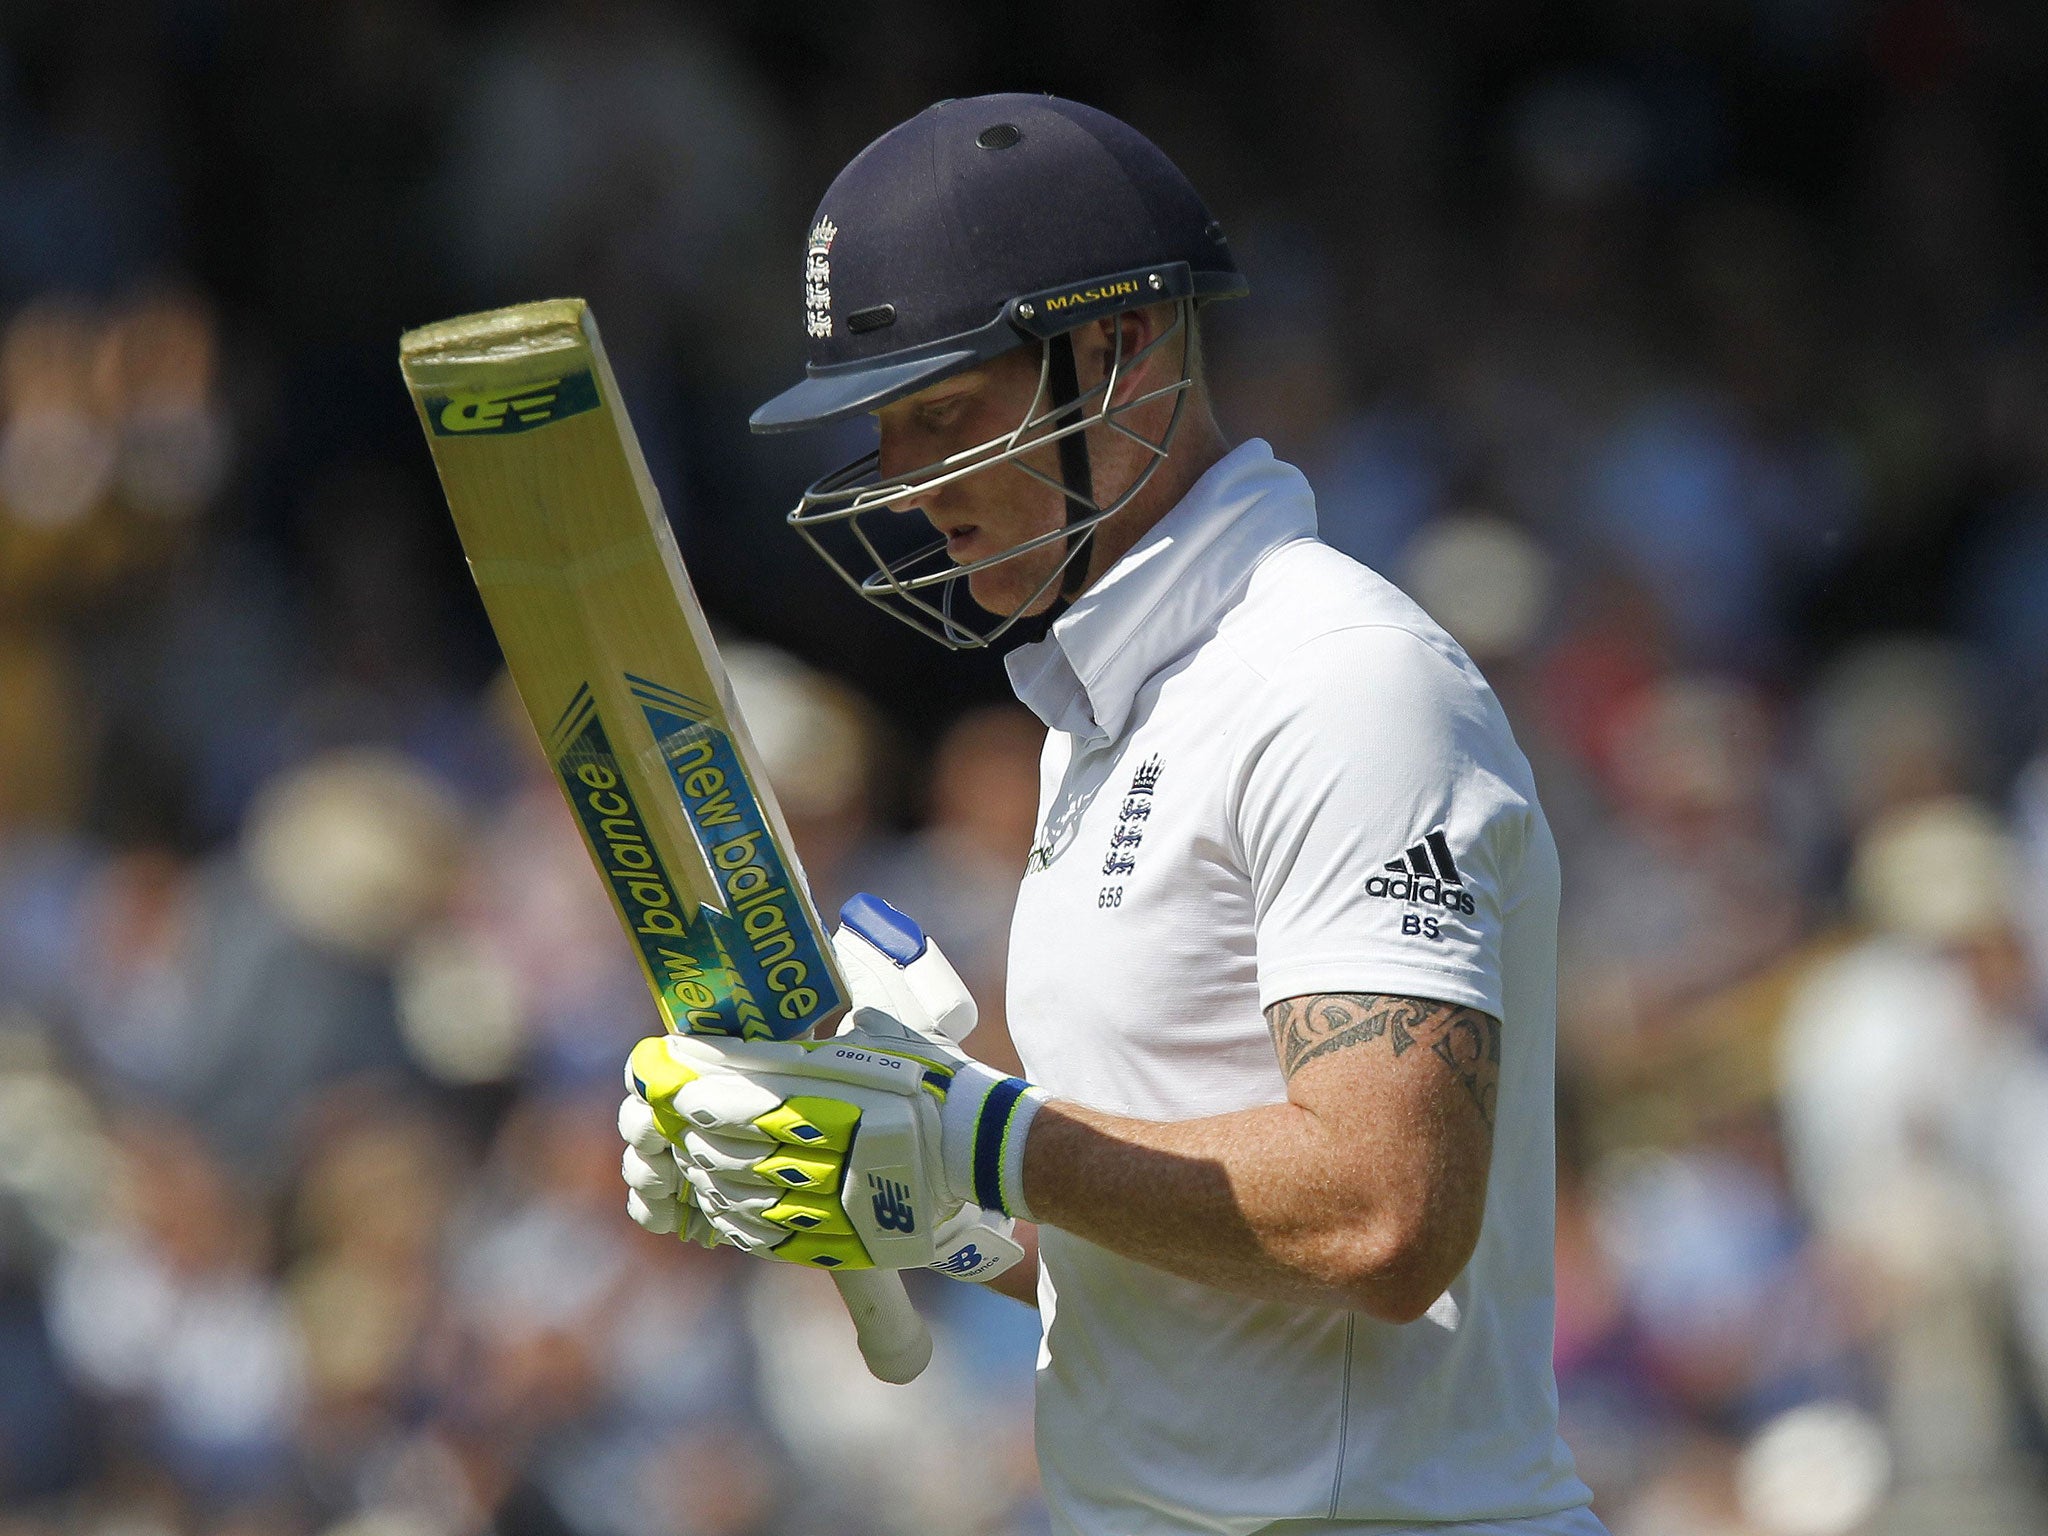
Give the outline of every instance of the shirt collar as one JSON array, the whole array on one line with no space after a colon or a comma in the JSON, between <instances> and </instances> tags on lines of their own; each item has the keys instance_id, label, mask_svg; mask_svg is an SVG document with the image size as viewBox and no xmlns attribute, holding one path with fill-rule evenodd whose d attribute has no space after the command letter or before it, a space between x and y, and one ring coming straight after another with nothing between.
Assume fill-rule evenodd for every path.
<instances>
[{"instance_id":1,"label":"shirt collar","mask_svg":"<svg viewBox=\"0 0 2048 1536\"><path fill-rule=\"evenodd\" d=\"M1164 666L1186 650L1242 587L1260 558L1279 545L1315 535L1313 492L1299 469L1275 459L1267 442L1253 438L1231 450L1191 487L1184 498L1061 615L1045 639L1013 649L1005 661L1017 697L1049 726L1084 739L1113 740L1121 733L1142 686Z\"/></svg>"}]
</instances>

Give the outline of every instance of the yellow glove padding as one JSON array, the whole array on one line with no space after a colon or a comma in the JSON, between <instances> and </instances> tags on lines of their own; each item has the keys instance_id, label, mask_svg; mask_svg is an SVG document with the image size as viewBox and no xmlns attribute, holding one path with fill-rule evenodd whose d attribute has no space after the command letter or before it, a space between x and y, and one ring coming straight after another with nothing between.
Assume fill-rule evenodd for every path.
<instances>
[{"instance_id":1,"label":"yellow glove padding","mask_svg":"<svg viewBox=\"0 0 2048 1536\"><path fill-rule=\"evenodd\" d=\"M640 1041L627 1063L629 1096L619 1124L629 1144L622 1172L633 1191L628 1207L644 1227L826 1269L932 1266L962 1278L988 1279L1022 1256L1001 1213L986 1215L947 1174L941 1108L957 1074L1002 1081L943 1042L910 1035L886 1016L863 1010L853 1030L822 1042L758 1042L674 1035Z\"/></svg>"}]
</instances>

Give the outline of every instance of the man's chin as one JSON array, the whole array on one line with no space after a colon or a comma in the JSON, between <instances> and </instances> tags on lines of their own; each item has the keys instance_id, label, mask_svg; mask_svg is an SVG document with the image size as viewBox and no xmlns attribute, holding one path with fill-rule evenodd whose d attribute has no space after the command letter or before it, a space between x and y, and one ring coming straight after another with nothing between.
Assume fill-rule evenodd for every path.
<instances>
[{"instance_id":1,"label":"man's chin","mask_svg":"<svg viewBox=\"0 0 2048 1536\"><path fill-rule=\"evenodd\" d=\"M1048 581L1047 572L1025 578L993 569L967 577L969 592L976 604L991 615L1005 619L1015 616L1034 617L1049 611L1059 599L1058 583Z\"/></svg>"}]
</instances>

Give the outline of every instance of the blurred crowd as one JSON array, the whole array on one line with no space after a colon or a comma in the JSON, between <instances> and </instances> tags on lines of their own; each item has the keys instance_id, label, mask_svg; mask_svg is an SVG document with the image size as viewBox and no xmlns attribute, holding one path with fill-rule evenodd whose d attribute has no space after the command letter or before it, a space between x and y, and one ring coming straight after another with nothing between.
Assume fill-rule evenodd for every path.
<instances>
[{"instance_id":1,"label":"blurred crowd","mask_svg":"<svg viewBox=\"0 0 2048 1536\"><path fill-rule=\"evenodd\" d=\"M394 366L404 325L562 291L590 297L823 906L870 888L924 919L997 1015L1010 899L1032 836L1038 732L986 661L948 657L860 608L778 523L802 481L859 442L750 442L744 412L798 366L800 234L822 185L859 145L937 96L1052 88L1125 114L1181 161L1229 227L1255 296L1211 313L1210 370L1227 432L1267 437L1317 485L1324 536L1405 584L1488 671L1532 760L1565 857L1557 1357L1566 1432L1615 1536L2020 1536L2048 1520L2048 316L2043 307L2048 14L1945 0L1668 0L1667 4L1185 5L1147 20L1049 0L1025 35L981 9L904 0L841 8L385 0L7 0L0 8L0 1536L1009 1536L1044 1529L1030 1453L1034 1316L969 1286L925 1285L939 1362L913 1390L867 1382L823 1279L649 1237L624 1220L613 1123L622 1057L656 1020L572 825L502 680Z\"/></svg>"}]
</instances>

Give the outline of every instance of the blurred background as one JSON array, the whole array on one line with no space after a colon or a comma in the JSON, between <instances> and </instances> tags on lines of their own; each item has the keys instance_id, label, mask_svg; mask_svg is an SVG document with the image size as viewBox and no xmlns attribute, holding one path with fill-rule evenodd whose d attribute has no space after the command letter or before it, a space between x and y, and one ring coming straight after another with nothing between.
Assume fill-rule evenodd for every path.
<instances>
[{"instance_id":1,"label":"blurred background","mask_svg":"<svg viewBox=\"0 0 2048 1536\"><path fill-rule=\"evenodd\" d=\"M1039 1532L1028 1419L1035 1318L971 1287L929 1285L940 1364L912 1391L867 1383L821 1279L647 1237L623 1219L613 1118L623 1052L655 1019L497 662L394 363L403 326L563 292L591 298L699 587L723 628L823 905L870 887L925 918L997 1013L1009 903L1032 831L1038 734L987 659L950 657L855 602L779 523L800 486L859 442L748 438L744 414L799 368L801 235L831 174L870 138L939 96L1044 87L1124 114L1181 161L1230 231L1255 296L1211 313L1212 372L1227 431L1267 437L1315 481L1325 537L1407 585L1488 670L1532 759L1566 859L1557 1358L1567 1433L1615 1536L2001 1536L2048 1531L2048 460L2048 8L1932 0L1702 0L1325 4L713 6L608 0L0 0L0 1536L717 1536ZM957 1475L906 1483L881 1450L913 1434Z\"/></svg>"}]
</instances>

